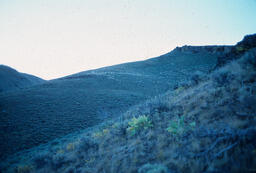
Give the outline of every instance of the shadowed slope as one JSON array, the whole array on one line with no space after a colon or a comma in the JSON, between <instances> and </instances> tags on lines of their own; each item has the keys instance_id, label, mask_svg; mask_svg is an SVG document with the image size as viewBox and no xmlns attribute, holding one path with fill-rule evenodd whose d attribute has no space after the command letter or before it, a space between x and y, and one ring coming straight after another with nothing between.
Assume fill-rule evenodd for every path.
<instances>
[{"instance_id":1,"label":"shadowed slope","mask_svg":"<svg viewBox=\"0 0 256 173\"><path fill-rule=\"evenodd\" d=\"M95 125L107 118L110 118L118 116L132 105L137 104L151 97L164 92L172 88L178 83L184 81L194 72L199 70L205 72L213 68L216 64L217 58L215 55L205 51L194 53L189 51L181 52L176 50L165 55L144 61L123 64L79 73L59 79L53 80L43 84L14 92L0 94L0 128L1 132L0 141L0 145L2 156L16 152L40 144L69 133Z\"/></svg>"},{"instance_id":2,"label":"shadowed slope","mask_svg":"<svg viewBox=\"0 0 256 173\"><path fill-rule=\"evenodd\" d=\"M15 90L28 87L31 86L45 82L44 81L44 80L35 76L23 73L20 73L17 71L16 70L4 65L0 65L0 92Z\"/></svg>"}]
</instances>

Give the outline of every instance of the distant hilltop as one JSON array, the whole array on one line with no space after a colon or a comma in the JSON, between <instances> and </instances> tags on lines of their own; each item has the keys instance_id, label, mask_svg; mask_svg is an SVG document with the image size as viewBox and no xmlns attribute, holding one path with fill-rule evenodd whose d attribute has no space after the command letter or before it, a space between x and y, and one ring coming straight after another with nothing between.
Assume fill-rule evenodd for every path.
<instances>
[{"instance_id":1,"label":"distant hilltop","mask_svg":"<svg viewBox=\"0 0 256 173\"><path fill-rule=\"evenodd\" d=\"M186 45L181 47L177 47L172 51L175 52L180 52L184 53L189 52L194 53L205 52L218 55L218 62L216 66L217 67L223 66L225 64L230 61L238 58L245 52L251 49L256 47L256 32L255 34L247 35L243 38L243 40L239 42L235 45L222 45L202 46L190 46Z\"/></svg>"},{"instance_id":2,"label":"distant hilltop","mask_svg":"<svg viewBox=\"0 0 256 173\"><path fill-rule=\"evenodd\" d=\"M173 50L175 51L184 52L182 53L187 52L197 53L200 52L205 52L217 54L221 54L230 52L230 50L231 50L233 46L190 46L186 45L181 47L177 47Z\"/></svg>"},{"instance_id":3,"label":"distant hilltop","mask_svg":"<svg viewBox=\"0 0 256 173\"><path fill-rule=\"evenodd\" d=\"M173 50L175 51L184 52L191 52L193 53L204 52L204 51L209 53L226 54L228 53L239 54L248 50L252 48L256 47L256 32L255 34L247 35L243 38L243 40L239 42L235 45L219 45L201 46L192 46L186 45L181 47L177 47Z\"/></svg>"},{"instance_id":4,"label":"distant hilltop","mask_svg":"<svg viewBox=\"0 0 256 173\"><path fill-rule=\"evenodd\" d=\"M5 65L0 65L0 92L2 92L14 90L23 88L35 85L44 82L44 80L38 77L31 75L23 73L21 73L10 67Z\"/></svg>"},{"instance_id":5,"label":"distant hilltop","mask_svg":"<svg viewBox=\"0 0 256 173\"><path fill-rule=\"evenodd\" d=\"M183 54L190 53L195 54L200 53L204 53L211 54L218 57L217 62L215 68L222 66L228 62L235 59L239 58L244 52L252 48L256 47L256 32L255 34L247 35L243 38L243 40L239 42L235 45L218 45L196 46L190 46L186 45L181 47L177 47L172 51L169 53L185 53ZM2 92L15 90L28 87L45 82L46 81L40 78L29 74L21 73L10 67L5 65L0 65L0 93ZM71 77L76 76L81 74L73 74L75 75L70 75ZM81 72L82 75L85 72ZM110 67L105 67L108 68L112 68ZM68 77L63 77L66 78Z\"/></svg>"}]
</instances>

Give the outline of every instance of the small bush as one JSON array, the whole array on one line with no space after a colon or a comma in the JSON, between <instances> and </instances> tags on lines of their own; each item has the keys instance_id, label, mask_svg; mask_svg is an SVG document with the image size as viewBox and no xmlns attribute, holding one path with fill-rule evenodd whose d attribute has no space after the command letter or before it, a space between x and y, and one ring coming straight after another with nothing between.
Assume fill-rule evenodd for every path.
<instances>
[{"instance_id":1,"label":"small bush","mask_svg":"<svg viewBox=\"0 0 256 173\"><path fill-rule=\"evenodd\" d=\"M151 122L147 116L143 115L141 116L140 116L137 118L133 117L131 121L127 124L129 124L129 128L128 126L127 130L132 136L136 134L139 131L143 129L147 129L154 126L152 124Z\"/></svg>"},{"instance_id":2,"label":"small bush","mask_svg":"<svg viewBox=\"0 0 256 173\"><path fill-rule=\"evenodd\" d=\"M141 173L169 173L168 168L165 166L161 164L146 164L144 165L140 168L139 168L138 172Z\"/></svg>"},{"instance_id":3,"label":"small bush","mask_svg":"<svg viewBox=\"0 0 256 173\"><path fill-rule=\"evenodd\" d=\"M175 94L178 94L185 90L185 87L181 86L179 87L178 88L174 90Z\"/></svg>"},{"instance_id":4,"label":"small bush","mask_svg":"<svg viewBox=\"0 0 256 173\"><path fill-rule=\"evenodd\" d=\"M212 75L212 79L213 81L218 87L227 85L228 84L233 80L234 80L236 76L229 71L231 70L226 69L222 69L218 71L217 71Z\"/></svg>"},{"instance_id":5,"label":"small bush","mask_svg":"<svg viewBox=\"0 0 256 173\"><path fill-rule=\"evenodd\" d=\"M69 143L68 145L67 143L66 150L69 151L73 151L75 148L75 143Z\"/></svg>"},{"instance_id":6,"label":"small bush","mask_svg":"<svg viewBox=\"0 0 256 173\"><path fill-rule=\"evenodd\" d=\"M173 134L177 134L180 135L187 131L187 130L192 129L196 126L196 123L194 122L189 123L186 127L185 125L184 118L184 116L181 116L178 120L174 121L171 121L169 126L166 130L171 133Z\"/></svg>"},{"instance_id":7,"label":"small bush","mask_svg":"<svg viewBox=\"0 0 256 173\"><path fill-rule=\"evenodd\" d=\"M102 132L96 132L91 135L95 138L99 138L103 136Z\"/></svg>"},{"instance_id":8,"label":"small bush","mask_svg":"<svg viewBox=\"0 0 256 173\"><path fill-rule=\"evenodd\" d=\"M93 149L97 150L98 148L98 143L96 143L93 139L86 137L84 137L80 139L80 143L78 145L78 151L79 153L83 152L87 152L89 149Z\"/></svg>"},{"instance_id":9,"label":"small bush","mask_svg":"<svg viewBox=\"0 0 256 173\"><path fill-rule=\"evenodd\" d=\"M72 162L72 158L68 157L68 154L57 154L53 156L51 160L51 164L50 162L51 168L55 171L56 171L61 168L66 167L66 165L67 165Z\"/></svg>"},{"instance_id":10,"label":"small bush","mask_svg":"<svg viewBox=\"0 0 256 173\"><path fill-rule=\"evenodd\" d=\"M95 138L99 138L105 136L109 133L109 129L104 129L101 131L99 131L92 134L93 137Z\"/></svg>"},{"instance_id":11,"label":"small bush","mask_svg":"<svg viewBox=\"0 0 256 173\"><path fill-rule=\"evenodd\" d=\"M235 48L237 52L243 52L247 50L247 49L241 46L236 46Z\"/></svg>"},{"instance_id":12,"label":"small bush","mask_svg":"<svg viewBox=\"0 0 256 173\"><path fill-rule=\"evenodd\" d=\"M16 172L19 173L28 173L32 171L33 167L30 165L20 165L16 168Z\"/></svg>"},{"instance_id":13,"label":"small bush","mask_svg":"<svg viewBox=\"0 0 256 173\"><path fill-rule=\"evenodd\" d=\"M191 83L192 85L196 85L200 83L202 81L207 79L206 74L204 74L204 73L200 71L196 71L191 77Z\"/></svg>"},{"instance_id":14,"label":"small bush","mask_svg":"<svg viewBox=\"0 0 256 173\"><path fill-rule=\"evenodd\" d=\"M56 154L64 154L66 152L62 149L58 149L56 152Z\"/></svg>"},{"instance_id":15,"label":"small bush","mask_svg":"<svg viewBox=\"0 0 256 173\"><path fill-rule=\"evenodd\" d=\"M32 160L36 168L39 169L43 168L45 166L50 163L51 157L49 153L38 153Z\"/></svg>"}]
</instances>

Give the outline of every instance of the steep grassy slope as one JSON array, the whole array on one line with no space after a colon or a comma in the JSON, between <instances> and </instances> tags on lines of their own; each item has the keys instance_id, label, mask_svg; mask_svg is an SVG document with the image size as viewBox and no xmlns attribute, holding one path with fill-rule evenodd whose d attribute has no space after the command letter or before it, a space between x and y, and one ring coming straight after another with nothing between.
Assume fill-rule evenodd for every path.
<instances>
[{"instance_id":1,"label":"steep grassy slope","mask_svg":"<svg viewBox=\"0 0 256 173\"><path fill-rule=\"evenodd\" d=\"M176 50L165 55L144 61L118 65L80 73L55 80L49 81L43 84L13 92L4 93L0 93L0 129L1 133L0 138L0 148L1 156L4 157L9 154L29 148L75 131L96 125L106 119L115 117L126 111L131 106L139 103L156 95L163 93L172 88L179 82L186 81L193 72L198 71L206 72L213 68L216 64L217 59L216 54L205 51L194 53L188 50L184 52Z\"/></svg>"},{"instance_id":2,"label":"steep grassy slope","mask_svg":"<svg viewBox=\"0 0 256 173\"><path fill-rule=\"evenodd\" d=\"M254 172L256 168L256 116L256 47L245 51L241 58L231 62L207 75L199 74L193 76L189 84L179 85L175 91L171 90L146 102L131 108L120 117L84 131L79 134L74 134L48 144L14 156L2 164L2 169L7 172L15 170L22 172L80 172L93 173L97 172L126 173L147 173L202 172Z\"/></svg>"},{"instance_id":3,"label":"steep grassy slope","mask_svg":"<svg viewBox=\"0 0 256 173\"><path fill-rule=\"evenodd\" d=\"M32 75L27 74L18 72L16 70L4 65L0 65L0 92L10 91L28 87L35 85L40 84L44 82L44 80Z\"/></svg>"}]
</instances>

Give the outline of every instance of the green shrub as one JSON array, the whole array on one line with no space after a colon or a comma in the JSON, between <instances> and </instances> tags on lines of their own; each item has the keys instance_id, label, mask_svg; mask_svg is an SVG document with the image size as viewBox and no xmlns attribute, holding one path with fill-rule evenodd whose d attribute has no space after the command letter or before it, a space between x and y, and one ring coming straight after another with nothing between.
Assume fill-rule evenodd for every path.
<instances>
[{"instance_id":1,"label":"green shrub","mask_svg":"<svg viewBox=\"0 0 256 173\"><path fill-rule=\"evenodd\" d=\"M75 149L75 145L77 145L73 142L69 143L66 145L66 150L69 151L73 151Z\"/></svg>"},{"instance_id":2,"label":"green shrub","mask_svg":"<svg viewBox=\"0 0 256 173\"><path fill-rule=\"evenodd\" d=\"M139 168L138 172L141 173L166 173L170 172L166 166L161 164L150 164L148 163Z\"/></svg>"},{"instance_id":3,"label":"green shrub","mask_svg":"<svg viewBox=\"0 0 256 173\"><path fill-rule=\"evenodd\" d=\"M33 167L30 165L19 165L16 169L16 171L14 172L21 173L28 173L32 171Z\"/></svg>"},{"instance_id":4,"label":"green shrub","mask_svg":"<svg viewBox=\"0 0 256 173\"><path fill-rule=\"evenodd\" d=\"M101 131L99 131L92 134L92 135L94 138L98 138L106 136L109 132L109 129L104 129Z\"/></svg>"},{"instance_id":5,"label":"green shrub","mask_svg":"<svg viewBox=\"0 0 256 173\"><path fill-rule=\"evenodd\" d=\"M186 89L182 86L181 86L176 89L175 90L175 94L178 94L185 90Z\"/></svg>"},{"instance_id":6,"label":"green shrub","mask_svg":"<svg viewBox=\"0 0 256 173\"><path fill-rule=\"evenodd\" d=\"M127 130L132 136L136 134L139 130L151 128L149 127L153 127L152 123L151 122L147 116L143 115L141 116L140 116L137 118L133 117L131 121L127 124L129 124L129 128L128 126Z\"/></svg>"},{"instance_id":7,"label":"green shrub","mask_svg":"<svg viewBox=\"0 0 256 173\"><path fill-rule=\"evenodd\" d=\"M244 52L249 50L245 47L241 46L237 46L235 47L237 52Z\"/></svg>"},{"instance_id":8,"label":"green shrub","mask_svg":"<svg viewBox=\"0 0 256 173\"><path fill-rule=\"evenodd\" d=\"M192 122L188 124L185 127L184 116L181 116L178 120L174 121L171 121L170 124L166 130L171 133L174 134L176 134L180 135L190 129L193 129L196 125L196 123L194 122Z\"/></svg>"},{"instance_id":9,"label":"green shrub","mask_svg":"<svg viewBox=\"0 0 256 173\"><path fill-rule=\"evenodd\" d=\"M237 46L236 49L238 52L244 51L244 48L240 46Z\"/></svg>"}]
</instances>

